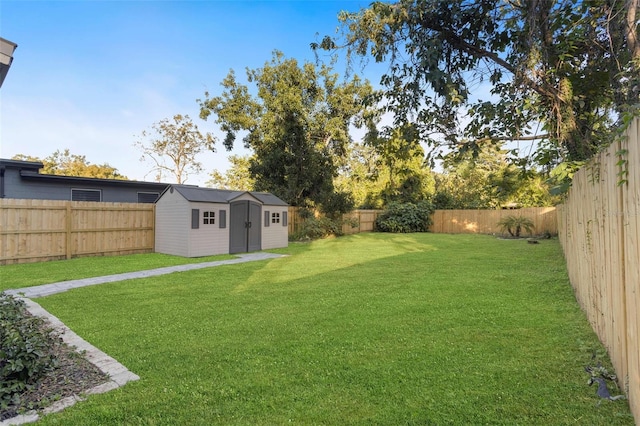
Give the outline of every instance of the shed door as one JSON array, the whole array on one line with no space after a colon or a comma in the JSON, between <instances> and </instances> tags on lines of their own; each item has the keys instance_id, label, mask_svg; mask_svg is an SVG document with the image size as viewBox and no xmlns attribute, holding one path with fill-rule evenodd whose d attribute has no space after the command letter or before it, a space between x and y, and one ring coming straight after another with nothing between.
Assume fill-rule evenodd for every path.
<instances>
[{"instance_id":1,"label":"shed door","mask_svg":"<svg viewBox=\"0 0 640 426\"><path fill-rule=\"evenodd\" d=\"M237 201L230 204L230 216L229 220L230 226L230 253L235 253L261 250L261 205L257 203L248 201Z\"/></svg>"}]
</instances>

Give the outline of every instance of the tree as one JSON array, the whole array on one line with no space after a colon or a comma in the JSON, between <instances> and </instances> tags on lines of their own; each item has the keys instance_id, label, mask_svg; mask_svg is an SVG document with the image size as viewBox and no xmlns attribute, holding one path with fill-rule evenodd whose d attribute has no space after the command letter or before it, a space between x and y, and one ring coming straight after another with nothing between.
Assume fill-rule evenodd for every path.
<instances>
[{"instance_id":1,"label":"tree","mask_svg":"<svg viewBox=\"0 0 640 426\"><path fill-rule=\"evenodd\" d=\"M350 193L356 206L363 208L369 208L380 209L391 203L416 203L431 198L435 191L435 182L432 172L424 163L425 156L424 151L419 144L409 143L402 137L402 132L398 131L393 138L381 137L369 140L365 143L355 143L348 151L345 164L339 168L338 176L334 181L335 186L346 192Z\"/></svg>"},{"instance_id":2,"label":"tree","mask_svg":"<svg viewBox=\"0 0 640 426\"><path fill-rule=\"evenodd\" d=\"M188 115L175 114L172 120L165 118L152 125L149 131L144 130L134 145L142 151L141 162L150 159L155 164L151 171L156 173L156 180L160 182L165 174L172 176L178 184L185 183L191 174L200 173L203 169L201 163L196 160L197 155L206 150L214 151L215 137L209 133L201 133Z\"/></svg>"},{"instance_id":3,"label":"tree","mask_svg":"<svg viewBox=\"0 0 640 426\"><path fill-rule=\"evenodd\" d=\"M253 150L249 168L251 176L255 179L255 189L275 193L293 206L318 207L327 211L344 211L349 209L350 203L347 194L336 192L333 182L338 166L342 164L350 142L349 125L362 126L365 118L364 99L372 93L371 86L357 77L341 83L330 67L322 66L319 70L312 63L304 63L301 67L295 59L285 59L281 52L275 51L271 61L257 69L247 69L247 80L256 85L257 95L250 95L248 87L238 82L234 70L230 71L221 84L224 89L220 96L210 97L209 93L205 93L206 98L199 101L201 108L200 118L207 119L212 113L226 135L224 145L229 150L233 148L237 133L246 132L243 139L245 146Z\"/></svg>"},{"instance_id":4,"label":"tree","mask_svg":"<svg viewBox=\"0 0 640 426\"><path fill-rule=\"evenodd\" d=\"M334 184L337 190L341 192L349 193L356 207L378 209L382 208L384 205L381 195L386 184L385 178L380 175L380 162L379 157L374 148L369 145L356 142L350 146L345 157L345 160L338 170L338 174L334 180Z\"/></svg>"},{"instance_id":5,"label":"tree","mask_svg":"<svg viewBox=\"0 0 640 426\"><path fill-rule=\"evenodd\" d=\"M254 190L255 182L251 177L249 169L251 160L250 156L245 156L231 155L229 159L231 166L224 175L220 171L215 170L210 174L211 179L205 183L212 187L222 189L237 190L250 191Z\"/></svg>"},{"instance_id":6,"label":"tree","mask_svg":"<svg viewBox=\"0 0 640 426\"><path fill-rule=\"evenodd\" d=\"M319 43L311 43L314 49L345 50L351 64L356 56L372 57L378 62L390 62L389 71L380 79L384 90L384 108L395 115L394 129L411 124L417 129L416 137L430 144L436 154L445 148L458 151L477 150L488 144L500 145L507 141L519 140L540 142L533 159L542 164L556 164L563 161L582 161L590 158L601 146L610 143L610 131L616 117L621 118L639 103L640 79L640 49L636 17L638 0L617 1L601 0L401 0L395 3L375 2L369 7L354 13L341 12L342 34L335 38L327 36ZM472 93L483 84L491 90L488 99L478 99Z\"/></svg>"},{"instance_id":7,"label":"tree","mask_svg":"<svg viewBox=\"0 0 640 426\"><path fill-rule=\"evenodd\" d=\"M63 151L57 150L49 156L43 159L37 157L20 154L13 156L14 161L15 160L43 162L42 174L47 174L82 177L128 180L128 178L118 173L117 169L106 163L100 165L92 164L88 161L84 155L71 154L69 148Z\"/></svg>"},{"instance_id":8,"label":"tree","mask_svg":"<svg viewBox=\"0 0 640 426\"><path fill-rule=\"evenodd\" d=\"M445 161L443 173L436 175L436 193L433 201L437 209L486 209L498 208L513 204L521 207L542 206L553 205L556 200L549 194L549 188L541 174L534 171L523 171L508 160L506 151L486 147L475 156L468 152L456 157L450 157Z\"/></svg>"},{"instance_id":9,"label":"tree","mask_svg":"<svg viewBox=\"0 0 640 426\"><path fill-rule=\"evenodd\" d=\"M412 133L412 127L406 128L395 128L389 137L378 137L374 139L370 139L368 143L372 145L378 154L378 161L381 172L386 178L386 184L381 194L384 204L397 203L417 203L431 197L434 192L434 180L429 169L424 167L424 151L420 144L416 143Z\"/></svg>"}]
</instances>

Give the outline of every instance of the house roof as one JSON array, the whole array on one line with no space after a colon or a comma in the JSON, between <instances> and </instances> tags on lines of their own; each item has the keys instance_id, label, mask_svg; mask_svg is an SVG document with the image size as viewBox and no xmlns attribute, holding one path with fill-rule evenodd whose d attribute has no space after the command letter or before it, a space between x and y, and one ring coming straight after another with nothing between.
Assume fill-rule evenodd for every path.
<instances>
[{"instance_id":1,"label":"house roof","mask_svg":"<svg viewBox=\"0 0 640 426\"><path fill-rule=\"evenodd\" d=\"M5 168L10 168L22 170L31 170L36 172L40 169L44 167L43 162L33 161L26 161L18 160L4 159L0 158L0 167Z\"/></svg>"},{"instance_id":2,"label":"house roof","mask_svg":"<svg viewBox=\"0 0 640 426\"><path fill-rule=\"evenodd\" d=\"M191 202L229 203L244 194L249 194L255 198L263 204L270 205L276 205L287 206L288 204L273 194L263 192L247 191L237 191L208 188L204 188L192 186L177 185L170 186L177 191L187 200Z\"/></svg>"},{"instance_id":3,"label":"house roof","mask_svg":"<svg viewBox=\"0 0 640 426\"><path fill-rule=\"evenodd\" d=\"M144 186L161 191L165 189L169 184L165 183L138 181L115 179L94 178L88 177L65 176L61 175L41 174L37 172L26 170L21 170L20 173L21 178L28 180L52 181L72 183L95 184L117 186Z\"/></svg>"},{"instance_id":4,"label":"house roof","mask_svg":"<svg viewBox=\"0 0 640 426\"><path fill-rule=\"evenodd\" d=\"M103 186L107 185L112 186L132 186L152 188L156 190L162 191L171 184L166 183L113 179L86 177L71 176L47 174L42 174L38 171L44 167L43 163L38 161L29 161L5 159L0 158L0 168L7 168L19 170L21 178L27 180L37 180L43 182L47 182L80 183L88 185L99 185Z\"/></svg>"},{"instance_id":5,"label":"house roof","mask_svg":"<svg viewBox=\"0 0 640 426\"><path fill-rule=\"evenodd\" d=\"M1 87L8 72L10 67L13 60L13 54L16 48L17 48L17 44L5 39L0 37L0 87Z\"/></svg>"}]
</instances>

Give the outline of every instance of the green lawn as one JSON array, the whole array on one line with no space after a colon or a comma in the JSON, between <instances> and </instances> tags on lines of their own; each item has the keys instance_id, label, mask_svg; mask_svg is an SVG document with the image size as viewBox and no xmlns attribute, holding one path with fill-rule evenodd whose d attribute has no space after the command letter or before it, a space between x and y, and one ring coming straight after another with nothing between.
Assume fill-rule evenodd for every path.
<instances>
[{"instance_id":1,"label":"green lawn","mask_svg":"<svg viewBox=\"0 0 640 426\"><path fill-rule=\"evenodd\" d=\"M234 255L224 255L195 258L187 258L156 253L119 256L91 257L73 258L75 259L39 263L17 264L0 266L0 291L52 283L70 280L108 275L151 269L162 267L221 260L234 258Z\"/></svg>"},{"instance_id":2,"label":"green lawn","mask_svg":"<svg viewBox=\"0 0 640 426\"><path fill-rule=\"evenodd\" d=\"M544 240L537 246L514 240L498 240L489 236L420 234L363 234L293 245L280 251L290 257L82 288L37 300L83 337L124 364L142 379L115 391L93 397L63 412L45 417L40 424L81 425L183 425L376 424L633 425L626 401L596 403L595 389L586 385L588 377L584 370L594 350L602 355L602 349L575 301L557 240Z\"/></svg>"}]
</instances>

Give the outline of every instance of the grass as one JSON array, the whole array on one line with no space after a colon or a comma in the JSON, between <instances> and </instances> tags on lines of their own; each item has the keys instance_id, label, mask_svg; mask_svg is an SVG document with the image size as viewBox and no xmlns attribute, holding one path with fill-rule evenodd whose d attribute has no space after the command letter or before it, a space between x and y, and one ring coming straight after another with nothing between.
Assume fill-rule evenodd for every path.
<instances>
[{"instance_id":1,"label":"grass","mask_svg":"<svg viewBox=\"0 0 640 426\"><path fill-rule=\"evenodd\" d=\"M0 291L78 279L123 273L176 265L214 261L234 258L234 255L223 255L195 258L187 258L157 253L137 254L122 256L90 257L74 258L75 259L36 263L4 265L0 267Z\"/></svg>"},{"instance_id":2,"label":"grass","mask_svg":"<svg viewBox=\"0 0 640 426\"><path fill-rule=\"evenodd\" d=\"M226 266L84 288L44 298L37 301L86 339L124 364L142 378L118 390L95 396L63 412L44 417L40 424L89 425L174 425L379 424L634 425L626 401L604 402L598 407L594 389L585 385L588 378L583 368L596 350L606 367L610 365L574 298L557 240L531 245L521 240L498 240L488 236L420 234L362 234L295 245L278 251L292 255L281 259Z\"/></svg>"}]
</instances>

